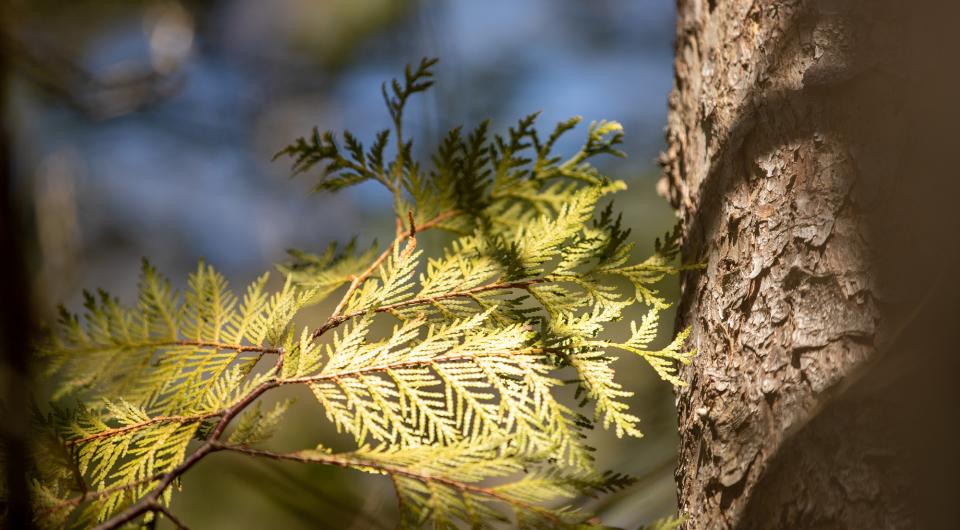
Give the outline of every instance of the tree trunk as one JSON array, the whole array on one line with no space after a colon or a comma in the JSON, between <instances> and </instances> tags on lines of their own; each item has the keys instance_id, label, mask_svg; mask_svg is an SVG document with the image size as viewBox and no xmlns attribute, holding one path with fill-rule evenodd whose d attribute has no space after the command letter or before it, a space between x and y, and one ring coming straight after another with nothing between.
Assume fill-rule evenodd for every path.
<instances>
[{"instance_id":1,"label":"tree trunk","mask_svg":"<svg viewBox=\"0 0 960 530\"><path fill-rule=\"evenodd\" d=\"M674 89L671 95L662 188L683 217L685 259L705 262L703 271L685 276L679 322L691 326L699 355L684 375L691 385L679 392L680 458L677 474L680 506L688 528L960 528L957 391L959 339L957 335L958 208L958 174L950 157L956 152L956 36L959 32L956 2L879 0L760 1L752 0L679 0Z\"/></svg>"}]
</instances>

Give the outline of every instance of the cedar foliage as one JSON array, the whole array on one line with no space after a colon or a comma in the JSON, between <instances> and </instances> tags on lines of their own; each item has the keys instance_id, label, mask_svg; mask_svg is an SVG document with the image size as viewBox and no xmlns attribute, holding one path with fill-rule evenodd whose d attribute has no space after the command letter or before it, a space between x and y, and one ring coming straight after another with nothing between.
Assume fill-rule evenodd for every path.
<instances>
[{"instance_id":1,"label":"cedar foliage","mask_svg":"<svg viewBox=\"0 0 960 530\"><path fill-rule=\"evenodd\" d=\"M426 59L382 89L394 129L380 132L369 149L347 131L340 137L315 130L277 154L292 159L295 174L319 170L316 190L333 191L372 179L392 192L397 222L396 237L385 249L332 245L319 255L295 250L280 270L286 281L278 291L267 291L267 273L237 295L211 266L201 262L182 293L144 261L136 305L124 306L106 293L87 294L81 317L62 310L58 327L41 349L47 373L58 381L50 412L37 415L42 435L33 487L38 523L44 527L141 524L172 515L170 504L180 480L196 462L214 452L231 451L259 457L347 467L391 478L401 505L401 527L462 527L581 528L599 524L569 502L580 494L610 492L630 483L629 477L597 471L583 437L595 422L621 436L640 436L638 421L623 400L633 394L618 381L611 365L618 350L642 356L665 381L678 385L677 363L688 363L693 352L684 348L685 331L663 349L652 349L660 312L669 305L654 286L666 275L676 273L677 233L670 233L646 261L632 262L629 235L611 206L597 204L626 185L601 175L589 162L597 154L621 155L622 126L612 121L590 123L583 148L565 160L552 151L557 140L580 122L579 117L560 123L544 138L534 127L536 114L525 117L503 135L490 134L486 121L471 131L452 129L440 143L427 169L413 158L413 142L403 136L403 112L409 97L430 87L434 60ZM308 385L333 425L356 440L356 451L335 454L322 446L279 454L259 448L283 420L290 401L265 410L257 398L285 385ZM634 303L650 308L625 343L606 339L604 329ZM293 322L302 309L344 291L327 321L300 328ZM592 418L560 401L559 370L575 370L581 406L593 404ZM417 234L430 229L447 231L453 238L441 253L428 257L417 245ZM392 332L380 339L371 334L372 325L385 319L393 322Z\"/></svg>"}]
</instances>

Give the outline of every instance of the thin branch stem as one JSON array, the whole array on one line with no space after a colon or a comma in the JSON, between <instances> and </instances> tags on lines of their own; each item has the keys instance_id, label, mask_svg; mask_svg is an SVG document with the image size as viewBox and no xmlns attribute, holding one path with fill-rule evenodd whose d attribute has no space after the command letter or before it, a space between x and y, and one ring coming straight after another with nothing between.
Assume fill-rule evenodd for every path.
<instances>
[{"instance_id":1,"label":"thin branch stem","mask_svg":"<svg viewBox=\"0 0 960 530\"><path fill-rule=\"evenodd\" d=\"M292 384L307 384L327 380L335 380L343 378L359 376L365 374L419 366L428 366L439 363L453 362L488 357L532 356L547 353L548 349L538 348L527 348L521 350L435 356L419 360L405 361L373 366L352 370L281 380L277 382L281 385Z\"/></svg>"},{"instance_id":2,"label":"thin branch stem","mask_svg":"<svg viewBox=\"0 0 960 530\"><path fill-rule=\"evenodd\" d=\"M230 421L252 403L260 396L267 391L280 385L276 379L272 378L265 381L255 388L245 397L230 407L224 412L220 422L214 429L207 443L211 443L217 441L223 434Z\"/></svg>"},{"instance_id":3,"label":"thin branch stem","mask_svg":"<svg viewBox=\"0 0 960 530\"><path fill-rule=\"evenodd\" d=\"M239 353L250 352L257 352L274 354L279 353L279 349L253 345L247 345L215 342L211 341L185 340L161 340L157 341L147 341L138 343L123 345L118 345L118 350L126 350L153 347L157 348L179 346L188 346L204 348L213 348L221 350L235 351ZM95 346L97 347L83 348L69 351L73 354L81 354L89 352L103 351L103 346Z\"/></svg>"},{"instance_id":4,"label":"thin branch stem","mask_svg":"<svg viewBox=\"0 0 960 530\"><path fill-rule=\"evenodd\" d=\"M232 350L240 353L247 352L258 352L275 354L280 353L280 348L269 348L261 346L232 344L206 341L198 341L182 340L173 343L170 345L207 347L212 347L221 350Z\"/></svg>"},{"instance_id":5,"label":"thin branch stem","mask_svg":"<svg viewBox=\"0 0 960 530\"><path fill-rule=\"evenodd\" d=\"M219 411L215 411L192 415L174 416L159 416L137 423L104 431L80 438L66 441L65 444L68 447L88 442L94 440L113 436L140 429L155 424L176 422L185 424L203 420L212 417L218 416L223 412Z\"/></svg>"},{"instance_id":6,"label":"thin branch stem","mask_svg":"<svg viewBox=\"0 0 960 530\"><path fill-rule=\"evenodd\" d=\"M165 517L172 523L173 523L178 530L189 530L187 526L180 521L171 511L160 503L157 503L152 507L152 511L160 513Z\"/></svg>"},{"instance_id":7,"label":"thin branch stem","mask_svg":"<svg viewBox=\"0 0 960 530\"><path fill-rule=\"evenodd\" d=\"M363 282L367 280L377 269L393 252L395 247L403 240L414 236L417 231L423 231L435 227L444 221L459 214L458 212L451 210L442 213L419 226L415 227L411 224L410 230L399 231L394 241L362 272L358 275L354 276L348 288L331 315L312 335L315 340L331 329L336 327L347 319L341 316L350 299Z\"/></svg>"},{"instance_id":8,"label":"thin branch stem","mask_svg":"<svg viewBox=\"0 0 960 530\"><path fill-rule=\"evenodd\" d=\"M380 312L388 312L410 306L428 304L443 300L461 297L470 297L476 294L486 292L497 290L525 289L535 284L544 282L549 280L546 278L534 278L530 279L510 282L496 282L467 289L430 296L422 297L416 297L409 300L394 303L378 307L375 311ZM355 312L344 316L348 318L352 318L364 314L363 312Z\"/></svg>"},{"instance_id":9,"label":"thin branch stem","mask_svg":"<svg viewBox=\"0 0 960 530\"><path fill-rule=\"evenodd\" d=\"M490 497L517 507L536 512L557 525L563 522L560 518L539 506L529 504L503 494L493 488L481 487L473 484L444 477L421 473L403 467L384 464L378 461L353 457L346 455L316 455L306 456L301 453L281 453L217 443L215 447L219 450L225 450L265 458L335 466L366 471L373 470L391 476L402 476L426 483L437 483L452 487L463 493L471 493Z\"/></svg>"},{"instance_id":10,"label":"thin branch stem","mask_svg":"<svg viewBox=\"0 0 960 530\"><path fill-rule=\"evenodd\" d=\"M93 530L109 530L116 529L150 511L153 505L157 504L161 495L172 482L213 450L212 444L208 440L182 463L159 479L160 483L149 493L139 501L101 524L93 528Z\"/></svg>"},{"instance_id":11,"label":"thin branch stem","mask_svg":"<svg viewBox=\"0 0 960 530\"><path fill-rule=\"evenodd\" d=\"M449 292L437 295L422 297L417 297L402 301L377 307L371 311L382 313L393 311L407 307L435 303L439 301L463 297L472 297L477 294L496 290L525 289L536 284L550 281L550 278L541 277L510 282L496 282L467 289ZM346 321L366 314L370 311L355 311L350 313L332 315L314 334L315 339L330 329L334 328Z\"/></svg>"},{"instance_id":12,"label":"thin branch stem","mask_svg":"<svg viewBox=\"0 0 960 530\"><path fill-rule=\"evenodd\" d=\"M147 483L159 480L162 475L145 478L133 482L94 491L88 491L80 495L60 502L54 505L49 507L41 513L43 515L53 513L65 508L76 506L88 500L91 500L120 491L132 488Z\"/></svg>"}]
</instances>

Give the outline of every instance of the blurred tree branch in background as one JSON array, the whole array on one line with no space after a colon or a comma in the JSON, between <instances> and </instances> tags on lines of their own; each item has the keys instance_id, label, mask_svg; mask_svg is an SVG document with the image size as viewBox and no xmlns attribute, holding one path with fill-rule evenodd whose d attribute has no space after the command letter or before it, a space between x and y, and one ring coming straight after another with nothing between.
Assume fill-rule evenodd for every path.
<instances>
[{"instance_id":1,"label":"blurred tree branch in background","mask_svg":"<svg viewBox=\"0 0 960 530\"><path fill-rule=\"evenodd\" d=\"M184 79L180 67L190 49L193 34L192 19L178 4L172 4L167 13L160 13L156 18L155 26L151 29L151 61L146 63L123 63L104 73L94 71L85 66L74 49L73 54L65 47L69 42L51 36L42 26L42 16L32 15L22 10L10 10L0 31L3 47L8 50L9 66L45 92L92 119L105 119L140 110L159 103L174 95L182 88Z\"/></svg>"}]
</instances>

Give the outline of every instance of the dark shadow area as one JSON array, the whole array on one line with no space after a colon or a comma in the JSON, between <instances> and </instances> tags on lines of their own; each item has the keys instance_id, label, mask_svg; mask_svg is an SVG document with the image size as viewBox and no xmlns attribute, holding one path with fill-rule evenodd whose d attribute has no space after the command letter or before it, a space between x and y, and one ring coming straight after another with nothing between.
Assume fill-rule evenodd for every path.
<instances>
[{"instance_id":1,"label":"dark shadow area","mask_svg":"<svg viewBox=\"0 0 960 530\"><path fill-rule=\"evenodd\" d=\"M30 350L34 327L34 315L27 270L27 256L22 217L24 213L15 200L11 141L6 122L2 119L10 57L8 49L0 39L0 245L6 256L0 260L0 299L4 306L2 323L0 327L0 401L3 405L0 411L0 449L2 453L5 505L0 506L0 513L5 513L8 528L33 529L27 474L31 442L31 414L30 405L31 357ZM0 5L0 18L4 8Z\"/></svg>"}]
</instances>

